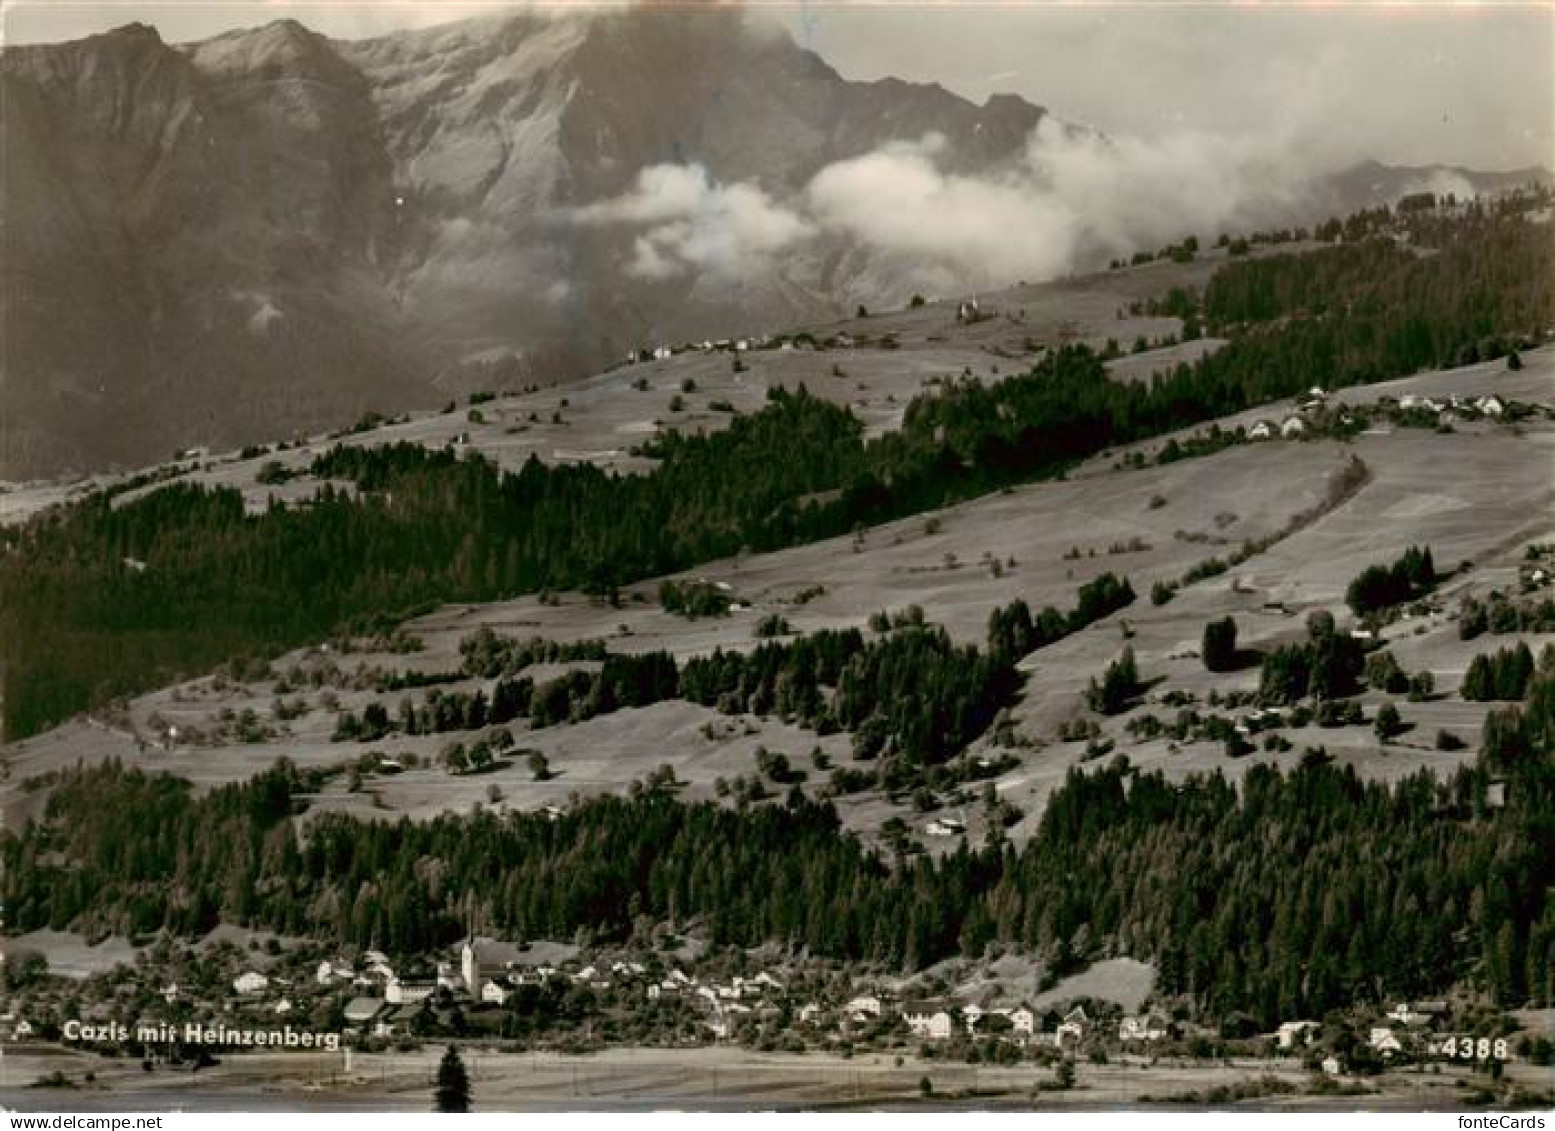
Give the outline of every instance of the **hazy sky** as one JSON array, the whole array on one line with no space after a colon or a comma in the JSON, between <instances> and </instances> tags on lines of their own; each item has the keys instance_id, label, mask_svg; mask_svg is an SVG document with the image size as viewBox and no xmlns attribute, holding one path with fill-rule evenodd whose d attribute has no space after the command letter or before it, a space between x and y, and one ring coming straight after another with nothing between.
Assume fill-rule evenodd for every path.
<instances>
[{"instance_id":1,"label":"hazy sky","mask_svg":"<svg viewBox=\"0 0 1555 1131\"><path fill-rule=\"evenodd\" d=\"M1150 136L1179 129L1245 137L1270 129L1295 130L1326 159L1372 156L1394 163L1452 162L1488 169L1555 163L1555 4L1185 3L1163 0L1126 3L887 3L763 3L764 10L848 77L935 81L978 102L994 91L1018 93L1069 120L1091 124L1115 135ZM170 42L203 37L288 16L332 36L359 37L498 11L507 4L440 0L185 0L179 3L145 3L134 0L0 0L0 27L7 43L67 40L136 20L155 25Z\"/></svg>"}]
</instances>

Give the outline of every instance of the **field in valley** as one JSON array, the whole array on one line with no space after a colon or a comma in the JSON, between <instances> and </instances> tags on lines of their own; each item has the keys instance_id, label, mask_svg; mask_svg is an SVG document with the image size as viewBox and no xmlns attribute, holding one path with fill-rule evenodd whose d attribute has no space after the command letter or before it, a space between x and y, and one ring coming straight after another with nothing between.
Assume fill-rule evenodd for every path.
<instances>
[{"instance_id":1,"label":"field in valley","mask_svg":"<svg viewBox=\"0 0 1555 1131\"><path fill-rule=\"evenodd\" d=\"M1273 1079L1291 1086L1293 1092L1242 1101L1250 1109L1435 1111L1467 1109L1468 1072L1457 1068L1396 1072L1351 1084L1365 1090L1350 1097L1311 1093L1312 1076L1293 1061L1236 1060L1226 1064L1129 1058L1105 1065L1079 1064L1073 1091L1037 1091L1054 1073L1040 1066L997 1067L924 1061L913 1055L766 1054L727 1046L692 1049L623 1048L592 1055L465 1051L476 1111L571 1110L635 1111L658 1110L1036 1110L1099 1111L1139 1106L1151 1110L1161 1101L1200 1107L1186 1095ZM324 1110L427 1111L431 1105L431 1080L441 1048L426 1048L416 1053L354 1054L348 1071L342 1054L234 1056L195 1075L166 1069L144 1074L137 1063L56 1052L8 1055L10 1080L0 1091L0 1102L16 1110ZM73 1076L94 1071L93 1083L65 1091L25 1089L21 1082L57 1068ZM1536 1075L1514 1069L1514 1075L1537 1087ZM920 1088L925 1077L933 1090L926 1098Z\"/></svg>"}]
</instances>

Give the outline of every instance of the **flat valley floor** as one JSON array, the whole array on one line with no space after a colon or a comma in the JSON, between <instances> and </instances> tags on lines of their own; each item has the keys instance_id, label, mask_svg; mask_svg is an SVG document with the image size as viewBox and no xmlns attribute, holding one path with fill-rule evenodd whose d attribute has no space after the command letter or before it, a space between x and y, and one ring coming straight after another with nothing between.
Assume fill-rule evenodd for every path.
<instances>
[{"instance_id":1,"label":"flat valley floor","mask_svg":"<svg viewBox=\"0 0 1555 1131\"><path fill-rule=\"evenodd\" d=\"M1008 1067L947 1063L878 1053L845 1058L826 1054L764 1053L729 1047L675 1049L621 1048L593 1054L462 1052L471 1076L475 1111L1024 1110L1104 1111L1153 1109L1468 1111L1474 1086L1467 1068L1428 1065L1345 1082L1368 1089L1363 1095L1313 1093L1314 1076L1294 1060L1237 1059L1223 1063L1128 1058L1101 1065L1078 1063L1076 1088L1062 1093L1037 1091L1038 1084L1052 1079L1052 1069L1030 1064ZM440 1046L433 1044L413 1053L353 1054L348 1074L343 1053L235 1056L197 1072L163 1068L147 1073L136 1058L102 1058L55 1048L10 1052L3 1059L0 1106L13 1111L429 1111ZM1250 1083L1271 1076L1290 1083L1296 1091L1224 1104L1188 1099L1184 1094ZM61 1067L96 1074L92 1085L67 1089L31 1087L29 1083ZM1533 1089L1547 1086L1550 1070L1516 1062L1507 1068L1507 1077ZM920 1088L926 1077L934 1090L926 1097Z\"/></svg>"}]
</instances>

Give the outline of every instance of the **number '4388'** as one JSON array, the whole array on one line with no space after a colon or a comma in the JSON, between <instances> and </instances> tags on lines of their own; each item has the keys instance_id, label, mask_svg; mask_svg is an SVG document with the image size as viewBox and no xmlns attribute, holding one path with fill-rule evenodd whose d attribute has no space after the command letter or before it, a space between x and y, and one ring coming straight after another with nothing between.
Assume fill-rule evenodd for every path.
<instances>
[{"instance_id":1,"label":"number '4388'","mask_svg":"<svg viewBox=\"0 0 1555 1131\"><path fill-rule=\"evenodd\" d=\"M1443 1043L1441 1050L1444 1056L1465 1061L1504 1060L1509 1059L1508 1043L1504 1038L1493 1039L1485 1037L1478 1038L1468 1037L1449 1037Z\"/></svg>"}]
</instances>

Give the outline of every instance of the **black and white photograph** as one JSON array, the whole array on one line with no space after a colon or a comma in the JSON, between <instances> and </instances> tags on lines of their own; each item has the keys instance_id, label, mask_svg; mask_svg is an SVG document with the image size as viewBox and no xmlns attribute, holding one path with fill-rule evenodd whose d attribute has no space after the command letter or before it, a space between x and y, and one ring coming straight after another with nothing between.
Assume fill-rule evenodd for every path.
<instances>
[{"instance_id":1,"label":"black and white photograph","mask_svg":"<svg viewBox=\"0 0 1555 1131\"><path fill-rule=\"evenodd\" d=\"M1316 1122L1343 1113L1443 1113L1442 1126L1539 1127L1555 1105L1555 3L1119 0L0 0L0 1113L98 1115L565 1113L945 1113L1148 1123L1199 1111Z\"/></svg>"}]
</instances>

